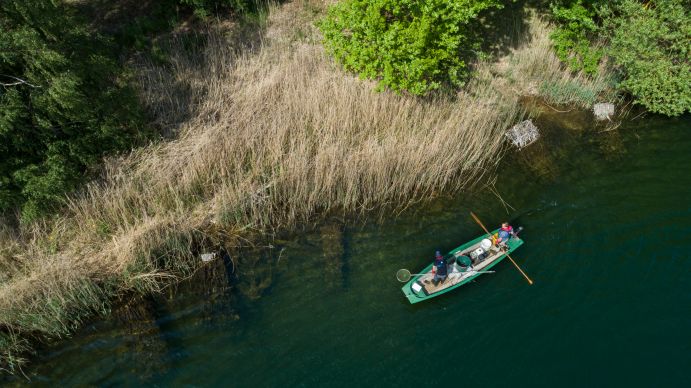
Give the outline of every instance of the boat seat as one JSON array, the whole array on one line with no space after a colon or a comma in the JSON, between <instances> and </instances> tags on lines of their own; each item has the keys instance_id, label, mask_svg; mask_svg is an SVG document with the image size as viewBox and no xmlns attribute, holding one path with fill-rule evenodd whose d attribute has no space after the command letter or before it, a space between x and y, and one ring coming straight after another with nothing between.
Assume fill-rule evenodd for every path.
<instances>
[{"instance_id":1,"label":"boat seat","mask_svg":"<svg viewBox=\"0 0 691 388\"><path fill-rule=\"evenodd\" d=\"M426 288L426 284L423 283L419 281L415 282L415 283L421 286L421 289L425 296L429 296L430 294Z\"/></svg>"}]
</instances>

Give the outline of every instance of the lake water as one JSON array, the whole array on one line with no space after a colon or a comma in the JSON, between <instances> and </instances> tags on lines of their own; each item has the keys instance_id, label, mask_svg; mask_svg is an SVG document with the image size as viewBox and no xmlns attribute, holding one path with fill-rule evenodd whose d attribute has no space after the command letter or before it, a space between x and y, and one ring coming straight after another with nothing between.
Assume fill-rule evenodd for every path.
<instances>
[{"instance_id":1,"label":"lake water","mask_svg":"<svg viewBox=\"0 0 691 388\"><path fill-rule=\"evenodd\" d=\"M143 317L93 322L73 337L43 349L26 371L36 385L169 385L261 387L298 386L426 386L446 383L455 386L691 386L691 120L647 118L630 122L615 132L597 133L597 129L548 128L542 141L505 158L495 190L511 208L485 188L471 195L439 199L382 222L355 223L298 236L279 253L259 260L253 268L271 281L256 300L236 291L188 292L183 289L165 303L156 303ZM400 267L414 271L427 265L436 249L448 250L483 233L467 214L473 209L490 228L505 219L525 228L521 235L526 243L512 255L536 283L530 287L508 260L495 267L497 273L482 275L474 282L435 299L414 305L408 304L394 275ZM7 383L21 384L25 380L13 379Z\"/></svg>"}]
</instances>

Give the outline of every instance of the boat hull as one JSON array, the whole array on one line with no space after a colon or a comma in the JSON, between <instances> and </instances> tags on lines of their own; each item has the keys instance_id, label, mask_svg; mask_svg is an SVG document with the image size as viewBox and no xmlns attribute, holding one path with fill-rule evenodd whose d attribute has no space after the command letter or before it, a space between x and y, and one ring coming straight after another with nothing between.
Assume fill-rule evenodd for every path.
<instances>
[{"instance_id":1,"label":"boat hull","mask_svg":"<svg viewBox=\"0 0 691 388\"><path fill-rule=\"evenodd\" d=\"M507 251L495 250L484 260L478 263L473 264L473 271L459 272L450 272L445 282L438 286L433 285L430 280L434 277L432 271L433 263L430 264L407 282L401 289L411 304L421 302L433 298L451 291L473 280L483 273L478 271L488 271L504 259L507 255L511 253L523 244L523 240L517 237L513 237L507 243ZM449 254L457 257L470 251L474 250L487 235L483 235L479 237L451 250ZM498 233L498 229L492 232L492 234Z\"/></svg>"}]
</instances>

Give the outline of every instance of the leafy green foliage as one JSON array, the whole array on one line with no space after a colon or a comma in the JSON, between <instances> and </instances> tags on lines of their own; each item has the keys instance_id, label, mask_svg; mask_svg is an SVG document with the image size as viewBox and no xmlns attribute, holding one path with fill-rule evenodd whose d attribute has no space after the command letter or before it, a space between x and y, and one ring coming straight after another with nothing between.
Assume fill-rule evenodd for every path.
<instances>
[{"instance_id":1,"label":"leafy green foliage","mask_svg":"<svg viewBox=\"0 0 691 388\"><path fill-rule=\"evenodd\" d=\"M604 54L612 59L610 64L619 70L622 80L617 87L633 95L636 103L643 105L652 112L675 116L691 110L691 74L689 54L691 50L691 19L688 15L688 0L665 0L649 1L623 0L605 1L564 0L552 2L551 8L555 19L559 25L552 38L558 57L574 70L581 70L594 75Z\"/></svg>"},{"instance_id":2,"label":"leafy green foliage","mask_svg":"<svg viewBox=\"0 0 691 388\"><path fill-rule=\"evenodd\" d=\"M359 73L361 77L379 80L379 88L388 88L398 91L405 90L413 94L422 95L446 85L458 86L467 74L467 65L463 58L479 46L470 29L483 9L502 7L500 0L346 0L331 6L320 26L327 49L347 70Z\"/></svg>"},{"instance_id":3,"label":"leafy green foliage","mask_svg":"<svg viewBox=\"0 0 691 388\"><path fill-rule=\"evenodd\" d=\"M620 87L632 94L636 98L636 102L644 106L651 111L671 116L675 116L691 110L691 19L688 14L688 2L677 0L659 0L648 6L643 6L636 1L626 0L609 10L602 27L611 35L608 52L627 77L621 82Z\"/></svg>"},{"instance_id":4,"label":"leafy green foliage","mask_svg":"<svg viewBox=\"0 0 691 388\"><path fill-rule=\"evenodd\" d=\"M117 56L107 39L90 31L62 3L48 0L4 0L0 6L0 84L0 151L4 157L0 161L0 211L6 212L20 205L23 219L35 218L62 201L64 193L75 189L92 168L97 165L105 154L126 149L142 137L140 124L142 119L134 92L124 85L122 78L123 71L113 59Z\"/></svg>"},{"instance_id":5,"label":"leafy green foliage","mask_svg":"<svg viewBox=\"0 0 691 388\"><path fill-rule=\"evenodd\" d=\"M599 2L576 0L553 2L551 7L553 16L559 24L551 36L557 56L574 71L582 70L589 74L595 74L598 69L598 65L603 55L603 51L592 46L591 42L597 34L599 27L594 20L596 16L595 8Z\"/></svg>"}]
</instances>

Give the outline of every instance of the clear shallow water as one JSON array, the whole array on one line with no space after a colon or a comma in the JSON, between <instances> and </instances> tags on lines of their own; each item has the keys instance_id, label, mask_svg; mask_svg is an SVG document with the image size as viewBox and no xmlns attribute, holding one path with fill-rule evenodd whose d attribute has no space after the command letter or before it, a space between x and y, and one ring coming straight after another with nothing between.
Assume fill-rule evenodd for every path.
<instances>
[{"instance_id":1,"label":"clear shallow water","mask_svg":"<svg viewBox=\"0 0 691 388\"><path fill-rule=\"evenodd\" d=\"M496 189L516 210L507 211L493 194L443 198L387 222L345 227L336 271L321 269L333 267L328 245L317 234L302 236L271 263L272 284L258 301L226 294L181 294L137 320L95 322L71 339L47 349L28 371L33 383L41 385L112 385L347 386L382 385L413 386L437 384L506 386L511 385L682 386L691 384L691 176L691 127L689 118L675 120L643 120L610 134L584 134L563 130L548 132L544 142L508 159ZM530 287L507 260L496 267L497 273L483 276L461 289L424 303L409 306L394 275L399 268L418 269L426 265L435 249L450 249L482 233L467 214L471 208L491 227L505 218L525 227L522 236L527 243L513 255L536 283Z\"/></svg>"}]
</instances>

